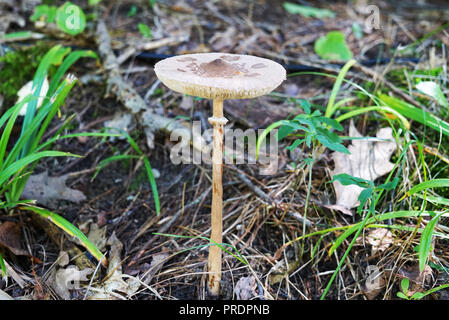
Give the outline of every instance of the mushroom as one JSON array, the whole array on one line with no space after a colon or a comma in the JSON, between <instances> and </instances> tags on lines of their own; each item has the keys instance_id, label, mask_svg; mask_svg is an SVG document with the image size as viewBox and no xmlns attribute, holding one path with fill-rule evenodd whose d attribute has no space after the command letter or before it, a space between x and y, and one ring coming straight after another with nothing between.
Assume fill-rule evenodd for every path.
<instances>
[{"instance_id":1,"label":"mushroom","mask_svg":"<svg viewBox=\"0 0 449 320\"><path fill-rule=\"evenodd\" d=\"M156 63L154 70L161 82L174 91L189 95L213 100L213 116L207 120L213 127L213 152L212 156L213 174L213 187L211 217L211 234L210 239L212 244L222 244L222 170L223 148L223 127L228 121L223 114L223 99L243 99L254 98L269 93L280 85L286 78L286 71L281 65L273 61L255 56L217 53L200 53L198 54L189 54L171 57ZM211 295L218 296L221 277L221 248L216 245L211 245L209 250L208 265L208 288Z\"/></svg>"}]
</instances>

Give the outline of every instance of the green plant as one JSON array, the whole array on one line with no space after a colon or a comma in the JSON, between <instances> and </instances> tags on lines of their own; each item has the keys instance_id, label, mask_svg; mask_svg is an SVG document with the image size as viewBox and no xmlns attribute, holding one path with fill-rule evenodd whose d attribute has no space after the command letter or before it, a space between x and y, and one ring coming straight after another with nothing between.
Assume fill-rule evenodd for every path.
<instances>
[{"instance_id":1,"label":"green plant","mask_svg":"<svg viewBox=\"0 0 449 320\"><path fill-rule=\"evenodd\" d=\"M402 291L397 292L397 296L402 299L407 300L420 300L426 296L433 293L438 291L449 287L449 284L440 285L440 286L431 289L424 292L416 292L412 294L414 295L409 296L408 291L410 283L409 279L404 277L401 281L400 286L400 290Z\"/></svg>"},{"instance_id":2,"label":"green plant","mask_svg":"<svg viewBox=\"0 0 449 320\"><path fill-rule=\"evenodd\" d=\"M33 171L40 159L47 157L55 157L78 156L67 152L48 150L56 140L84 136L92 136L99 137L112 136L108 133L83 133L67 135L61 135L62 131L66 128L71 118L62 125L52 138L44 142L42 140L44 134L47 130L50 123L63 104L77 80L71 75L64 77L64 74L72 64L82 57L98 58L96 54L91 51L72 51L59 45L50 49L42 59L38 67L33 80L33 88L31 93L3 114L0 118L0 127L2 131L0 138L0 198L6 198L6 201L0 202L0 210L10 209L22 204L24 210L30 210L47 218L70 234L79 238L81 242L91 253L95 258L102 260L103 256L86 237L82 237L80 231L66 220L54 213L31 205L29 201L20 200L21 195L29 176ZM38 95L52 65L60 65L51 80L48 92L41 107L36 111ZM22 107L26 109L21 131L10 150L7 149L12 137L12 131Z\"/></svg>"},{"instance_id":3,"label":"green plant","mask_svg":"<svg viewBox=\"0 0 449 320\"><path fill-rule=\"evenodd\" d=\"M410 127L409 123L400 113L393 109L381 104L378 98L368 92L362 87L357 84L345 79L346 74L356 62L351 58L342 68L337 76L314 72L302 72L289 75L294 76L301 74L310 74L331 77L336 79L327 103L324 116L317 112L314 114L310 112L310 104L300 100L300 104L305 113L299 118L294 118L298 124L289 120L282 120L269 126L259 139L265 138L269 131L280 126L279 136L283 137L297 130L304 130L305 136L310 135L311 139L315 138L318 143L315 147L321 145L342 152L348 151L341 143L341 138L336 139L331 129L339 131L343 128L338 122L373 110L385 115L394 114L405 129ZM364 189L359 198L360 204L357 211L361 214L363 209L368 205L368 209L362 221L356 225L345 227L339 227L322 230L306 235L305 225L303 225L303 236L297 238L288 242L278 250L275 256L279 255L286 247L297 241L305 239L310 236L321 235L320 239L326 234L346 230L342 235L337 238L329 251L330 256L347 237L355 233L354 237L345 252L330 280L321 298L324 299L335 278L361 231L366 228L374 215L376 206L383 192L394 189L398 182L398 178L390 182L391 174L385 183L377 186L371 181L343 174L335 176L334 180L338 180L345 184L355 184ZM376 104L373 106L344 108L345 104L354 100L354 98L347 98L337 101L337 97L343 82L350 84L372 100ZM319 153L325 152L322 146L305 162L308 166L309 178L306 198L304 215L307 215L307 207L311 186L311 171L313 163ZM312 121L313 126L329 131L334 139L321 141L316 138L316 134L306 125ZM302 140L298 139L288 148L292 149L303 142L307 142L307 137ZM337 113L348 109L353 109L340 115ZM396 166L406 153L402 152ZM310 118L315 118L315 124ZM287 122L290 126L284 126ZM405 146L404 151L409 147ZM334 121L333 116L337 116ZM298 122L301 118L302 122Z\"/></svg>"},{"instance_id":4,"label":"green plant","mask_svg":"<svg viewBox=\"0 0 449 320\"><path fill-rule=\"evenodd\" d=\"M140 32L143 36L145 38L151 38L152 36L151 30L149 26L145 24L141 23L139 23L138 26L138 28Z\"/></svg>"},{"instance_id":5,"label":"green plant","mask_svg":"<svg viewBox=\"0 0 449 320\"><path fill-rule=\"evenodd\" d=\"M136 5L132 5L129 10L127 14L127 17L132 17L136 15L137 14L137 10L138 10Z\"/></svg>"},{"instance_id":6,"label":"green plant","mask_svg":"<svg viewBox=\"0 0 449 320\"><path fill-rule=\"evenodd\" d=\"M352 58L352 53L346 43L344 34L339 31L332 31L323 36L316 40L314 45L315 53L319 55L323 59L329 60L346 61Z\"/></svg>"},{"instance_id":7,"label":"green plant","mask_svg":"<svg viewBox=\"0 0 449 320\"><path fill-rule=\"evenodd\" d=\"M358 208L358 212L361 213L363 208L368 204L368 211L363 220L358 226L354 236L351 242L339 262L337 267L333 273L321 297L321 300L325 298L329 289L347 257L360 233L365 227L370 217L375 215L375 211L376 205L380 198L382 193L385 191L391 190L396 188L398 182L398 178L395 178L392 182L387 182L376 187L372 181L359 178L346 174L335 175L331 182L337 180L344 185L349 185L354 184L364 189L360 194L358 200L361 202ZM336 240L329 253L330 256L336 248L343 242L343 240L339 241L341 236Z\"/></svg>"},{"instance_id":8,"label":"green plant","mask_svg":"<svg viewBox=\"0 0 449 320\"><path fill-rule=\"evenodd\" d=\"M68 1L59 7L44 4L36 6L33 14L30 18L31 21L43 21L46 23L56 23L59 28L64 32L73 36L77 35L83 32L85 28L86 22L86 17L82 9L78 6ZM92 5L98 3L96 2L92 1L88 4Z\"/></svg>"},{"instance_id":9,"label":"green plant","mask_svg":"<svg viewBox=\"0 0 449 320\"><path fill-rule=\"evenodd\" d=\"M419 248L419 267L420 271L423 271L425 267L430 253L432 249L431 246L435 227L439 219L445 212L442 212L433 214L431 220L427 223L421 238ZM403 199L421 191L426 191L430 188L449 187L449 179L434 179L425 181L413 187L404 195ZM426 192L423 198L426 199Z\"/></svg>"},{"instance_id":10,"label":"green plant","mask_svg":"<svg viewBox=\"0 0 449 320\"><path fill-rule=\"evenodd\" d=\"M311 111L309 103L303 101L301 104L305 113L297 115L291 120L280 120L270 125L261 135L258 140L256 148L256 155L258 153L260 146L267 134L279 126L278 139L280 140L288 135L298 137L287 149L291 151L303 143L309 147L315 147L318 141L319 142L329 149L345 153L349 153L346 147L343 146L341 138L334 132L329 129L329 128L340 131L344 128L337 121L324 116L323 116L319 110Z\"/></svg>"},{"instance_id":11,"label":"green plant","mask_svg":"<svg viewBox=\"0 0 449 320\"><path fill-rule=\"evenodd\" d=\"M400 99L386 95L381 93L379 96L380 99L383 104L396 111L402 115L410 119L414 120L443 134L449 137L449 123L424 110L423 108L418 108Z\"/></svg>"}]
</instances>

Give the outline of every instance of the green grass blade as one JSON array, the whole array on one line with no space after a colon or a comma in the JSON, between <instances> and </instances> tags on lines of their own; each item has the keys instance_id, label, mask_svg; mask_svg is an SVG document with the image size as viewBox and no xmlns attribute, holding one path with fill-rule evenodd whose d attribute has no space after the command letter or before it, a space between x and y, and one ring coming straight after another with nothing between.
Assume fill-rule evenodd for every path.
<instances>
[{"instance_id":1,"label":"green grass blade","mask_svg":"<svg viewBox=\"0 0 449 320\"><path fill-rule=\"evenodd\" d=\"M24 100L17 104L12 108L12 113L9 114L9 118L4 118L5 122L8 119L8 121L4 129L0 139L0 169L3 167L6 150L13 127L21 109L24 105L26 103L30 101L31 97L31 96L26 97Z\"/></svg>"},{"instance_id":2,"label":"green grass blade","mask_svg":"<svg viewBox=\"0 0 449 320\"><path fill-rule=\"evenodd\" d=\"M120 137L123 135L119 134L106 133L96 132L85 132L83 133L78 133L63 135L56 135L42 144L37 147L34 151L39 151L47 148L53 144L55 142L59 140L66 139L81 137Z\"/></svg>"},{"instance_id":3,"label":"green grass blade","mask_svg":"<svg viewBox=\"0 0 449 320\"><path fill-rule=\"evenodd\" d=\"M20 209L33 212L39 215L45 219L49 220L64 231L69 235L78 239L83 246L92 254L92 256L102 263L105 267L107 265L107 261L105 257L91 241L76 227L64 218L57 214L48 210L34 206L21 206Z\"/></svg>"},{"instance_id":4,"label":"green grass blade","mask_svg":"<svg viewBox=\"0 0 449 320\"><path fill-rule=\"evenodd\" d=\"M416 196L424 200L425 198L425 200L435 204L440 204L449 207L449 199L441 197L442 196L436 196L426 195L425 197L419 194L416 194Z\"/></svg>"},{"instance_id":5,"label":"green grass blade","mask_svg":"<svg viewBox=\"0 0 449 320\"><path fill-rule=\"evenodd\" d=\"M335 83L334 84L326 109L325 116L329 118L332 116L336 109L334 105L335 103L336 98L341 86L344 79L344 78L349 70L356 62L354 59L351 59L343 66L338 75Z\"/></svg>"},{"instance_id":6,"label":"green grass blade","mask_svg":"<svg viewBox=\"0 0 449 320\"><path fill-rule=\"evenodd\" d=\"M34 98L38 98L40 92L44 81L48 73L50 66L55 63L60 55L62 47L60 45L56 45L48 51L42 59L40 63L33 79L33 86L34 90L32 94ZM22 129L22 133L26 131L31 123L34 117L36 111L37 103L37 99L32 99L28 104L26 113L24 117ZM28 150L30 145L28 141L27 141L21 154L24 156L28 154Z\"/></svg>"},{"instance_id":7,"label":"green grass blade","mask_svg":"<svg viewBox=\"0 0 449 320\"><path fill-rule=\"evenodd\" d=\"M258 158L260 147L262 143L265 139L268 134L273 130L278 127L284 124L284 120L280 120L269 125L262 133L258 138L257 140L256 147L256 159L258 159Z\"/></svg>"},{"instance_id":8,"label":"green grass blade","mask_svg":"<svg viewBox=\"0 0 449 320\"><path fill-rule=\"evenodd\" d=\"M414 194L423 190L429 189L430 188L449 187L449 179L432 179L434 180L429 180L421 183L413 187L408 191L404 197L413 195Z\"/></svg>"},{"instance_id":9,"label":"green grass blade","mask_svg":"<svg viewBox=\"0 0 449 320\"><path fill-rule=\"evenodd\" d=\"M0 251L0 267L2 275L2 277L6 277L7 273L5 262L4 263L3 257Z\"/></svg>"},{"instance_id":10,"label":"green grass blade","mask_svg":"<svg viewBox=\"0 0 449 320\"><path fill-rule=\"evenodd\" d=\"M354 110L350 111L347 112L340 116L336 118L336 121L340 122L349 118L365 113L372 111L376 111L384 114L386 113L390 113L396 116L401 121L405 128L410 129L410 124L404 116L400 113L393 109L386 106L370 106L368 107L359 107Z\"/></svg>"},{"instance_id":11,"label":"green grass blade","mask_svg":"<svg viewBox=\"0 0 449 320\"><path fill-rule=\"evenodd\" d=\"M66 78L61 84L58 89L54 99L54 101L48 111L46 110L41 110L38 114L39 118L45 116L45 119L41 125L39 131L34 139L32 146L30 150L34 150L36 148L47 129L51 121L54 117L64 102L67 96L75 84L76 80L72 78Z\"/></svg>"},{"instance_id":12,"label":"green grass blade","mask_svg":"<svg viewBox=\"0 0 449 320\"><path fill-rule=\"evenodd\" d=\"M143 159L145 166L147 175L149 180L153 195L153 197L155 204L156 214L159 215L160 213L160 202L156 181L149 161L146 156Z\"/></svg>"},{"instance_id":13,"label":"green grass blade","mask_svg":"<svg viewBox=\"0 0 449 320\"><path fill-rule=\"evenodd\" d=\"M433 233L436 223L437 223L440 216L446 212L441 212L431 219L427 224L422 234L419 247L419 269L421 273L424 269L426 265L431 249L431 248Z\"/></svg>"},{"instance_id":14,"label":"green grass blade","mask_svg":"<svg viewBox=\"0 0 449 320\"><path fill-rule=\"evenodd\" d=\"M401 218L406 218L417 217L420 215L428 215L434 212L420 211L394 211L396 212L391 212L377 215L373 217L371 217L367 220L366 224L372 224L376 222L392 219ZM329 250L329 255L332 255L335 250L341 245L341 243L358 229L361 223L356 223L348 228L348 229L335 240L333 244Z\"/></svg>"},{"instance_id":15,"label":"green grass blade","mask_svg":"<svg viewBox=\"0 0 449 320\"><path fill-rule=\"evenodd\" d=\"M70 53L64 60L57 70L52 79L50 83L48 93L49 97L57 87L61 79L68 69L79 59L84 57L88 57L98 59L98 57L96 53L90 50L78 50Z\"/></svg>"},{"instance_id":16,"label":"green grass blade","mask_svg":"<svg viewBox=\"0 0 449 320\"><path fill-rule=\"evenodd\" d=\"M51 157L70 156L79 157L77 155L65 152L53 151L44 151L29 155L13 163L0 172L0 186L4 184L10 177L19 172L28 165L42 158L47 157Z\"/></svg>"},{"instance_id":17,"label":"green grass blade","mask_svg":"<svg viewBox=\"0 0 449 320\"><path fill-rule=\"evenodd\" d=\"M141 158L140 156L130 155L124 155L120 154L122 155L117 155L109 157L101 161L98 165L98 167L91 179L90 182L94 181L99 172L110 163L115 161L122 160L137 159Z\"/></svg>"},{"instance_id":18,"label":"green grass blade","mask_svg":"<svg viewBox=\"0 0 449 320\"><path fill-rule=\"evenodd\" d=\"M21 41L31 39L41 39L45 37L45 35L40 33L37 33L29 31L20 31L18 32L14 32L8 33L4 35L4 40L7 42L17 41Z\"/></svg>"},{"instance_id":19,"label":"green grass blade","mask_svg":"<svg viewBox=\"0 0 449 320\"><path fill-rule=\"evenodd\" d=\"M389 107L395 110L400 113L404 116L408 118L416 121L437 131L449 137L449 123L446 122L431 114L423 109L418 108L408 103L397 98L388 96L389 95L381 94L379 96L382 101Z\"/></svg>"},{"instance_id":20,"label":"green grass blade","mask_svg":"<svg viewBox=\"0 0 449 320\"><path fill-rule=\"evenodd\" d=\"M42 122L47 115L51 108L56 109L63 103L65 98L71 89L72 86L68 83L63 83L60 88L60 90L55 97L53 105L49 102L40 108L38 112L31 121L26 128L24 127L22 128L22 132L14 146L11 150L6 160L5 161L8 165L15 161L20 157L26 156L26 155L35 150L38 144L41 137L44 133L47 126L51 119L48 120L46 125L41 125ZM41 130L36 134L37 129L41 126ZM28 144L28 149L25 148ZM54 110L55 113L58 110Z\"/></svg>"}]
</instances>

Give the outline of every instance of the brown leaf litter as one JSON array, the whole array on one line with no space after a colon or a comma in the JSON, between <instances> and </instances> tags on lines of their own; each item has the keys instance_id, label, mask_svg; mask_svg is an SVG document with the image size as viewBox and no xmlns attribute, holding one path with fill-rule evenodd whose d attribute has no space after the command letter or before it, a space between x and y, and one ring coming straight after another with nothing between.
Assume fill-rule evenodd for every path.
<instances>
[{"instance_id":1,"label":"brown leaf litter","mask_svg":"<svg viewBox=\"0 0 449 320\"><path fill-rule=\"evenodd\" d=\"M47 170L37 175L31 175L28 179L22 194L22 198L35 200L40 204L47 206L54 200L65 200L77 203L86 200L86 196L81 191L70 188L66 186L66 181L70 178L70 174L57 177L49 177Z\"/></svg>"},{"instance_id":2,"label":"brown leaf litter","mask_svg":"<svg viewBox=\"0 0 449 320\"><path fill-rule=\"evenodd\" d=\"M360 178L372 181L390 172L394 166L389 160L393 152L396 150L397 146L390 127L378 129L376 136L379 140L376 141L353 139L348 148L351 154L346 154L339 152L331 153L335 164L335 169L331 172L331 176L344 173ZM335 204L350 209L359 206L358 197L363 190L361 187L354 185L343 186L338 180L333 182L337 200ZM355 127L353 122L351 121L349 129L349 137L363 138Z\"/></svg>"}]
</instances>

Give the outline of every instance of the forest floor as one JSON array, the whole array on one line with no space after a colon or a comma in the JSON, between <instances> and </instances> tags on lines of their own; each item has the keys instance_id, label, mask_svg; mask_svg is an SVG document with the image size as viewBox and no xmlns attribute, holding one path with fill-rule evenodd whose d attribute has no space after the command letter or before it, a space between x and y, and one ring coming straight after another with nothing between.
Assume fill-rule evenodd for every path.
<instances>
[{"instance_id":1,"label":"forest floor","mask_svg":"<svg viewBox=\"0 0 449 320\"><path fill-rule=\"evenodd\" d=\"M172 91L159 82L153 70L154 64L164 56L202 52L219 52L256 55L277 61L286 67L289 77L273 94L250 100L229 100L223 105L229 128L262 129L274 122L303 112L294 99L307 100L314 109L324 111L342 63L321 59L314 50L314 42L331 31L341 31L357 64L348 72L337 96L338 101L348 98L344 110L373 105L360 87L374 95L383 93L427 110L441 119L448 119L449 111L415 89L417 74L430 76L441 85L444 95L448 92L447 63L448 27L431 34L448 20L449 8L444 1L428 3L374 1L379 13L378 25L363 1L346 2L308 1L311 6L331 10L336 17L315 18L287 12L282 1L255 0L251 1L180 1L158 0L151 7L146 0L103 1L93 7L85 1L73 1L90 14L84 32L76 36L66 36L50 25L38 26L30 20L36 1L22 1L18 7L12 0L0 3L0 18L12 17L2 32L29 30L43 34L45 38L2 43L2 51L24 51L39 47L50 48L56 44L95 51L101 59L82 58L69 71L79 79L68 96L59 117L55 117L48 130L54 133L70 115L75 115L65 133L96 132L120 122L149 160L155 174L161 210L157 215L154 196L142 157L111 161L92 179L101 162L111 156L137 154L126 139L81 137L59 140L51 148L83 156L42 159L34 169L33 176L47 172L50 177L66 177L66 199L42 199L36 204L62 216L83 231L111 261L117 261L114 277L75 240L57 228L18 208L6 211L0 217L0 223L11 222L18 226L21 254L15 254L4 238L12 235L0 232L0 247L8 267L8 277L0 281L0 289L11 297L19 299L207 299L207 264L210 223L212 169L208 164L173 164L169 156L173 146L168 129L153 130L143 114L147 110L187 127L192 120L202 120L206 130L212 110L210 101L193 99ZM261 164L223 165L223 221L224 239L239 255L224 253L220 299L266 299L285 300L320 299L337 268L336 276L326 294L326 299L398 299L402 279L410 280L409 293L425 292L449 281L448 244L444 216L437 223L426 268L419 271L419 246L428 218L417 216L394 217L362 230L341 266L337 267L351 242L353 234L329 254L336 240L351 226L357 226L368 213L367 207L359 214L356 207L344 208L337 206L332 174L335 167L333 152L325 147L311 169L302 161L316 152L316 148L303 146L292 151L286 149L294 140L286 137L279 142L278 167L271 175L261 175ZM399 182L396 190L386 190L376 202L374 215L415 210L445 210L444 201L427 203L422 198L402 199L407 190L425 180L445 178L449 172L447 136L410 119L410 131L404 134L394 118L374 111L355 116L351 119L362 136L374 137L380 128L393 127L399 145L389 161L401 164L392 171ZM133 88L145 104L142 110L135 112L126 104L120 88L108 84L113 75L104 64L108 52L118 58L120 78ZM76 287L61 289L60 278L70 266L93 271ZM1 114L15 103L16 96L8 96L3 92ZM422 299L447 299L449 291L443 289L427 295ZM428 192L430 197L449 198L449 191L447 187ZM99 47L109 39L98 26L102 22L106 27L112 49L106 53ZM145 39L139 31L138 23L149 25L153 37ZM350 119L342 120L342 136L349 136ZM48 185L38 179L35 187L45 193ZM19 88L34 76L34 70L25 76ZM401 48L415 44L406 54L398 54ZM385 182L387 174L374 181L377 186ZM46 1L59 7L65 1ZM388 230L376 237L372 230ZM13 132L20 134L21 125L19 121ZM417 142L406 148L407 139ZM361 28L362 36L357 36L357 25ZM352 140L346 139L343 144L348 147Z\"/></svg>"}]
</instances>

